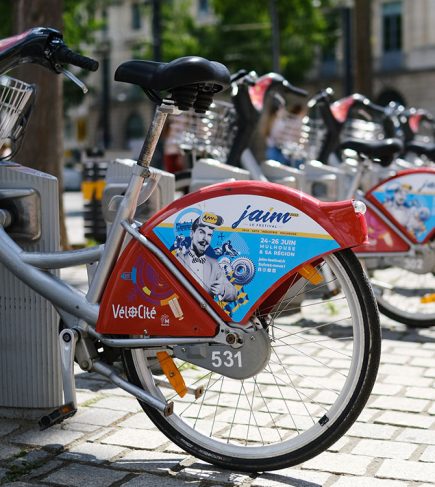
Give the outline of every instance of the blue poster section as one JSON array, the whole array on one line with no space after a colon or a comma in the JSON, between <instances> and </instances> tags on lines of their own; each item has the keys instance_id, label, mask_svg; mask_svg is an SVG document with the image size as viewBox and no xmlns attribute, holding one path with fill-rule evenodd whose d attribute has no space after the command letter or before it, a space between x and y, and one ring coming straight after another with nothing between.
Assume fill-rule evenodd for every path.
<instances>
[{"instance_id":1,"label":"blue poster section","mask_svg":"<svg viewBox=\"0 0 435 487\"><path fill-rule=\"evenodd\" d=\"M241 322L253 304L277 281L292 269L314 257L338 248L337 242L330 238L319 238L304 236L289 236L267 233L253 233L216 227L209 239L207 248L200 257L192 251L192 235L189 225L182 227L165 224L154 228L154 232L164 244L189 270L194 278L212 295L215 302L236 322Z\"/></svg>"},{"instance_id":2,"label":"blue poster section","mask_svg":"<svg viewBox=\"0 0 435 487\"><path fill-rule=\"evenodd\" d=\"M395 219L419 242L422 242L435 226L435 195L414 193L410 189L410 185L393 182L380 188L380 191L373 192L374 196Z\"/></svg>"}]
</instances>

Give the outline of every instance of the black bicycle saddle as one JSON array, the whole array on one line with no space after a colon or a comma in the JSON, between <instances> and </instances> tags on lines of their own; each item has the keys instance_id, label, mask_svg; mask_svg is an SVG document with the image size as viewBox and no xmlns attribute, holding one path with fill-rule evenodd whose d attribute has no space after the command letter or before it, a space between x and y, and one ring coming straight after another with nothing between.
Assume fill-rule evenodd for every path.
<instances>
[{"instance_id":1,"label":"black bicycle saddle","mask_svg":"<svg viewBox=\"0 0 435 487\"><path fill-rule=\"evenodd\" d=\"M230 86L230 75L228 69L220 63L195 56L189 56L176 59L168 63L164 63L151 61L133 60L122 63L115 72L115 80L132 84L138 85L155 101L156 92L169 91L178 107L182 110L186 110L192 107L197 111L205 111L211 103L214 94Z\"/></svg>"},{"instance_id":2,"label":"black bicycle saddle","mask_svg":"<svg viewBox=\"0 0 435 487\"><path fill-rule=\"evenodd\" d=\"M372 141L366 141L351 139L342 142L340 146L341 149L350 149L355 151L359 154L362 154L377 162L383 166L388 166L393 160L403 149L403 144L399 139L393 138L388 139Z\"/></svg>"},{"instance_id":3,"label":"black bicycle saddle","mask_svg":"<svg viewBox=\"0 0 435 487\"><path fill-rule=\"evenodd\" d=\"M435 144L433 143L413 142L409 142L406 146L406 150L414 153L420 156L423 155L427 156L430 160L435 160Z\"/></svg>"}]
</instances>

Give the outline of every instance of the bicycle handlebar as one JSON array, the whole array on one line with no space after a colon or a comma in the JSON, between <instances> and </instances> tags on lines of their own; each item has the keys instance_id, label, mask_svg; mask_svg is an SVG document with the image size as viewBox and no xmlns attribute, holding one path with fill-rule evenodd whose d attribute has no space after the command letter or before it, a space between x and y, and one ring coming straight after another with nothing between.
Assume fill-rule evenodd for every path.
<instances>
[{"instance_id":1,"label":"bicycle handlebar","mask_svg":"<svg viewBox=\"0 0 435 487\"><path fill-rule=\"evenodd\" d=\"M27 64L31 63L38 64L58 74L63 71L61 64L71 64L90 71L95 71L98 67L98 62L90 58L81 55L69 49L63 41L63 37L61 32L50 28L38 27L29 30L19 35L4 39L0 43L0 74L6 73L9 70L20 64Z\"/></svg>"},{"instance_id":2,"label":"bicycle handlebar","mask_svg":"<svg viewBox=\"0 0 435 487\"><path fill-rule=\"evenodd\" d=\"M299 88L291 84L288 80L284 79L281 83L284 88L289 92L296 95L297 96L303 97L307 97L308 93L305 89Z\"/></svg>"},{"instance_id":3,"label":"bicycle handlebar","mask_svg":"<svg viewBox=\"0 0 435 487\"><path fill-rule=\"evenodd\" d=\"M241 80L246 77L250 74L247 70L243 69L241 69L235 73L231 75L230 79L231 83L234 83Z\"/></svg>"},{"instance_id":4,"label":"bicycle handlebar","mask_svg":"<svg viewBox=\"0 0 435 487\"><path fill-rule=\"evenodd\" d=\"M53 59L55 63L64 64L70 64L89 71L95 71L98 69L99 65L98 61L88 57L79 54L75 52L70 49L64 44L63 44L53 52Z\"/></svg>"},{"instance_id":5,"label":"bicycle handlebar","mask_svg":"<svg viewBox=\"0 0 435 487\"><path fill-rule=\"evenodd\" d=\"M308 108L312 108L313 107L320 102L327 102L328 104L332 102L332 97L334 93L333 89L328 87L328 88L322 90L317 93L311 97L307 104Z\"/></svg>"},{"instance_id":6,"label":"bicycle handlebar","mask_svg":"<svg viewBox=\"0 0 435 487\"><path fill-rule=\"evenodd\" d=\"M354 106L358 107L362 107L382 115L387 115L388 113L387 107L378 105L374 103L368 98L363 95L357 93L352 95L352 97L354 101Z\"/></svg>"}]
</instances>

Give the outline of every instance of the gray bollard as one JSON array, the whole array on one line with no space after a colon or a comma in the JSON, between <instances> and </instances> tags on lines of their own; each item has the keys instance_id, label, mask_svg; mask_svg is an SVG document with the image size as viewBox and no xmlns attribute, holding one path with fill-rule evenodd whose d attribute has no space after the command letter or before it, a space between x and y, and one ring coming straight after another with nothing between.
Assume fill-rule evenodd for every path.
<instances>
[{"instance_id":1,"label":"gray bollard","mask_svg":"<svg viewBox=\"0 0 435 487\"><path fill-rule=\"evenodd\" d=\"M114 203L113 199L124 193L131 176L132 168L137 162L130 159L117 159L108 163L105 182L105 186L102 198L102 211L107 227L107 233L113 221L117 207ZM145 203L141 204L140 197L138 207L134 216L137 221L144 222L159 210L174 200L175 186L175 179L173 174L151 167L150 172L159 176L159 181L151 196Z\"/></svg>"},{"instance_id":2,"label":"gray bollard","mask_svg":"<svg viewBox=\"0 0 435 487\"><path fill-rule=\"evenodd\" d=\"M0 264L0 417L9 417L33 419L40 417L44 413L62 404L62 386L57 337L59 318L53 306L16 278ZM55 177L11 162L0 162L0 208L9 198L22 215L27 215L20 224L10 230L16 241L25 251L59 251L59 229L58 182Z\"/></svg>"}]
</instances>

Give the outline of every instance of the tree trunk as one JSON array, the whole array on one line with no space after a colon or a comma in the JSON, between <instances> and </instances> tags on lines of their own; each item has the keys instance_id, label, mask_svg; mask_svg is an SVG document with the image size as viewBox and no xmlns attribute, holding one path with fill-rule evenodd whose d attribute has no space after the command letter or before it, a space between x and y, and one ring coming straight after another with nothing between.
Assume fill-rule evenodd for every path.
<instances>
[{"instance_id":1,"label":"tree trunk","mask_svg":"<svg viewBox=\"0 0 435 487\"><path fill-rule=\"evenodd\" d=\"M372 0L355 0L354 11L355 45L356 60L355 61L355 90L369 98L373 97L373 74L372 57L371 14Z\"/></svg>"},{"instance_id":2,"label":"tree trunk","mask_svg":"<svg viewBox=\"0 0 435 487\"><path fill-rule=\"evenodd\" d=\"M60 199L59 197L61 244L63 248L68 247L66 229L63 214L62 191L63 145L63 102L62 77L34 64L27 64L14 71L19 73L18 78L37 85L37 93L36 102L27 128L22 146L14 159L23 164L58 177ZM13 5L13 11L14 33L19 33L33 27L50 27L62 30L63 26L62 18L63 8L63 0L14 0Z\"/></svg>"}]
</instances>

